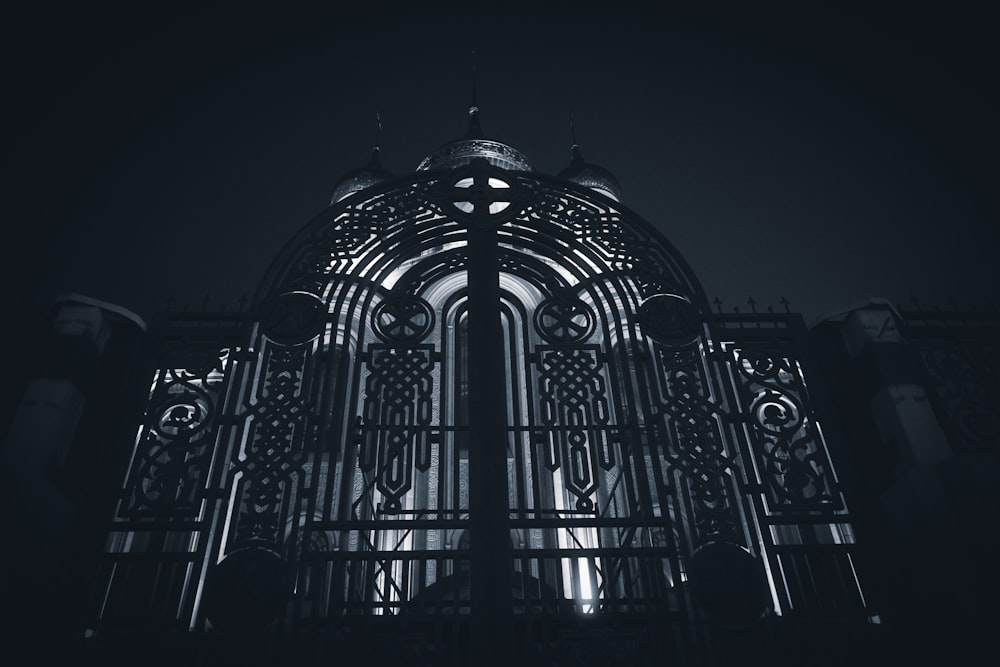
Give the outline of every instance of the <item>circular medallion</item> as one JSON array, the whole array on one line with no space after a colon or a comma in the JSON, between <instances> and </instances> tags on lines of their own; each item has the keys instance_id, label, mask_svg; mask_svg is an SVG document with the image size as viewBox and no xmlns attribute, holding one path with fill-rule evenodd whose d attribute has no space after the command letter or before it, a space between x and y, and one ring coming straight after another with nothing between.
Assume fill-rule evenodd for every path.
<instances>
[{"instance_id":1,"label":"circular medallion","mask_svg":"<svg viewBox=\"0 0 1000 667\"><path fill-rule=\"evenodd\" d=\"M208 619L216 629L225 632L243 633L261 630L277 616L285 596L285 564L275 552L260 548L247 548L232 553L210 570L205 593L205 611Z\"/></svg>"},{"instance_id":2,"label":"circular medallion","mask_svg":"<svg viewBox=\"0 0 1000 667\"><path fill-rule=\"evenodd\" d=\"M672 346L686 345L697 339L701 333L701 322L696 308L687 300L676 295L660 294L646 300L639 308L638 319L643 333L659 343Z\"/></svg>"},{"instance_id":3,"label":"circular medallion","mask_svg":"<svg viewBox=\"0 0 1000 667\"><path fill-rule=\"evenodd\" d=\"M261 317L261 324L264 335L276 343L284 345L297 345L313 339L322 332L325 321L325 309L322 301L316 295L306 292L293 291L280 294L265 304Z\"/></svg>"},{"instance_id":4,"label":"circular medallion","mask_svg":"<svg viewBox=\"0 0 1000 667\"><path fill-rule=\"evenodd\" d=\"M496 169L483 159L475 159L464 169L460 170L448 181L443 182L436 188L437 196L442 202L444 212L460 220L470 223L477 222L492 225L499 225L515 216L521 209L521 204L527 195L524 188L507 176L502 170Z\"/></svg>"},{"instance_id":5,"label":"circular medallion","mask_svg":"<svg viewBox=\"0 0 1000 667\"><path fill-rule=\"evenodd\" d=\"M391 296L378 304L372 315L372 323L377 335L385 341L409 343L418 342L427 336L433 328L435 319L433 310L427 302L417 297L409 295Z\"/></svg>"},{"instance_id":6,"label":"circular medallion","mask_svg":"<svg viewBox=\"0 0 1000 667\"><path fill-rule=\"evenodd\" d=\"M595 317L589 306L579 299L572 297L556 296L543 301L535 310L535 325L537 330L546 341L557 344L577 343L583 341L592 334L595 324Z\"/></svg>"},{"instance_id":7,"label":"circular medallion","mask_svg":"<svg viewBox=\"0 0 1000 667\"><path fill-rule=\"evenodd\" d=\"M771 601L761 560L739 545L724 541L712 541L696 549L689 562L689 576L693 594L699 604L716 623L729 626L745 626L761 619L769 608Z\"/></svg>"}]
</instances>

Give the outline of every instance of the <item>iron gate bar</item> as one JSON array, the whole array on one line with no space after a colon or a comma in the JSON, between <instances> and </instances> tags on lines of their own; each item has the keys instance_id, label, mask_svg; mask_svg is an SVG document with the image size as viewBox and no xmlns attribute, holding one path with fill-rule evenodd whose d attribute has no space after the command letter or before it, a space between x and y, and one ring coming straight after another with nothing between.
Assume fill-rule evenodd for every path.
<instances>
[{"instance_id":1,"label":"iron gate bar","mask_svg":"<svg viewBox=\"0 0 1000 667\"><path fill-rule=\"evenodd\" d=\"M474 160L469 169L453 177L453 184L468 176L473 179L473 185L465 190L475 203L469 226L468 301L469 396L470 418L469 508L472 525L470 529L472 639L475 664L504 664L513 637L511 580L506 455L507 448L506 397L503 339L501 333L501 300L497 229L489 208L493 200L487 183L492 169L485 160Z\"/></svg>"}]
</instances>

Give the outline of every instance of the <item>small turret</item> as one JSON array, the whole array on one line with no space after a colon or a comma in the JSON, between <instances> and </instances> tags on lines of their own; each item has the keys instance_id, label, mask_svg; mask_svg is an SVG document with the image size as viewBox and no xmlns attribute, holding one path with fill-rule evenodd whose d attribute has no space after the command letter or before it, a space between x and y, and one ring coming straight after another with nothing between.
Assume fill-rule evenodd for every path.
<instances>
[{"instance_id":1,"label":"small turret","mask_svg":"<svg viewBox=\"0 0 1000 667\"><path fill-rule=\"evenodd\" d=\"M483 158L495 166L514 171L534 171L532 167L524 155L509 145L486 138L480 124L478 107L474 105L469 108L469 127L464 137L444 144L423 159L415 170L420 171L458 167L469 163L475 158Z\"/></svg>"},{"instance_id":2,"label":"small turret","mask_svg":"<svg viewBox=\"0 0 1000 667\"><path fill-rule=\"evenodd\" d=\"M508 145L488 138L482 129L477 101L475 66L473 62L472 79L472 101L468 111L469 119L469 127L464 137L444 144L423 159L417 167L416 171L453 168L468 164L474 159L483 158L493 165L508 170L531 172L533 168L522 153Z\"/></svg>"},{"instance_id":3,"label":"small turret","mask_svg":"<svg viewBox=\"0 0 1000 667\"><path fill-rule=\"evenodd\" d=\"M586 162L583 158L576 139L574 122L571 116L570 126L572 143L570 165L559 173L558 177L589 188L616 201L620 201L622 193L620 185L614 175L606 169L597 165Z\"/></svg>"},{"instance_id":4,"label":"small turret","mask_svg":"<svg viewBox=\"0 0 1000 667\"><path fill-rule=\"evenodd\" d=\"M376 114L377 125L374 145L369 162L364 166L348 171L339 178L336 184L330 201L331 205L358 191L366 189L378 183L392 179L394 175L382 167L380 160L379 138L381 127L380 115Z\"/></svg>"}]
</instances>

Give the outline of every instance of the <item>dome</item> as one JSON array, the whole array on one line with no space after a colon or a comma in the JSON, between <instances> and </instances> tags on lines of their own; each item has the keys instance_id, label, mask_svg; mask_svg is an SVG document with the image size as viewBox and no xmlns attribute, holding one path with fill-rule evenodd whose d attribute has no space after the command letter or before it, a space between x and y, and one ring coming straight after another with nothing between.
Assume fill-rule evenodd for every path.
<instances>
[{"instance_id":1,"label":"dome","mask_svg":"<svg viewBox=\"0 0 1000 667\"><path fill-rule=\"evenodd\" d=\"M570 166L558 173L558 177L591 189L616 201L620 201L622 192L619 183L612 173L604 168L587 162L583 159L578 146L574 144L572 150L572 157Z\"/></svg>"},{"instance_id":2,"label":"dome","mask_svg":"<svg viewBox=\"0 0 1000 667\"><path fill-rule=\"evenodd\" d=\"M366 189L381 182L392 179L394 175L383 168L379 159L379 150L377 146L373 149L372 156L367 165L347 172L339 178L334 188L330 203L332 205L355 192Z\"/></svg>"},{"instance_id":3,"label":"dome","mask_svg":"<svg viewBox=\"0 0 1000 667\"><path fill-rule=\"evenodd\" d=\"M509 145L486 138L480 127L477 107L473 106L469 109L470 121L469 130L463 138L444 144L422 160L415 171L421 171L459 167L470 163L474 158L485 158L490 164L504 169L516 171L534 171L532 167L524 155Z\"/></svg>"}]
</instances>

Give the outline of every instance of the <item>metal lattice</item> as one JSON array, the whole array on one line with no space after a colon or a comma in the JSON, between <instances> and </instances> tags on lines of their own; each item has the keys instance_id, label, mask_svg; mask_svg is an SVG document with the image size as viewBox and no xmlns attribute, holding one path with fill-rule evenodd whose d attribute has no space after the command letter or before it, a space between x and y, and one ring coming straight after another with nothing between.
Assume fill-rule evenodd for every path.
<instances>
[{"instance_id":1,"label":"metal lattice","mask_svg":"<svg viewBox=\"0 0 1000 667\"><path fill-rule=\"evenodd\" d=\"M679 254L638 217L609 199L552 178L475 163L454 171L428 172L347 196L306 227L281 254L264 281L257 303L258 322L233 324L227 341L202 339L189 361L166 355L158 368L109 545L101 621L110 633L127 613L121 594L120 566L141 561L154 569L172 624L195 632L254 626L291 637L306 630L330 633L335 650L359 655L371 628L360 619L410 623L406 641L432 656L459 660L482 643L519 637L510 650L529 661L566 659L557 641L580 634L582 620L604 618L603 640L644 664L645 656L681 656L709 632L706 617L736 624L801 609L804 587L792 581L798 568L828 568L842 579L850 565L849 519L793 346L779 349L731 337L712 322L703 293ZM789 535L822 534L838 544L815 556ZM153 537L178 533L189 545L176 553L152 548ZM240 605L239 581L256 580L253 609ZM175 574L174 584L161 584L165 567ZM808 595L826 594L815 580Z\"/></svg>"}]
</instances>

